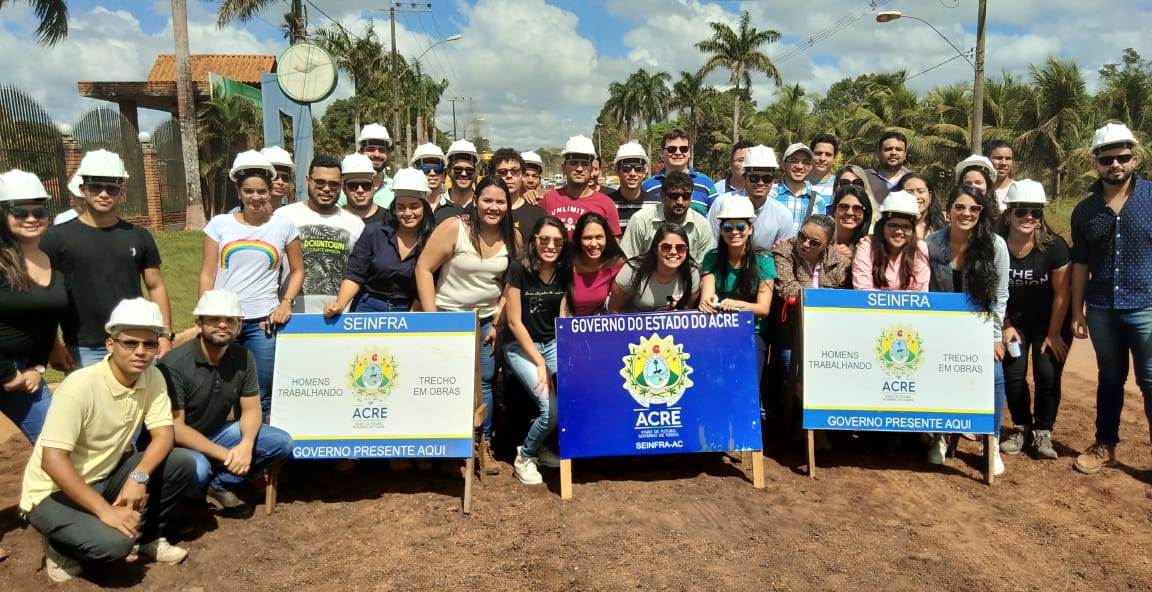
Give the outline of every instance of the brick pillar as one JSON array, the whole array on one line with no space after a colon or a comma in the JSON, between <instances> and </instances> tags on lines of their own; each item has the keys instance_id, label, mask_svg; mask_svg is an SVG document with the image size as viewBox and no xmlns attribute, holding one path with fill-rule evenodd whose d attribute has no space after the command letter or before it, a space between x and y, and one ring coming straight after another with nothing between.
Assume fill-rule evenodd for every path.
<instances>
[{"instance_id":1,"label":"brick pillar","mask_svg":"<svg viewBox=\"0 0 1152 592\"><path fill-rule=\"evenodd\" d=\"M161 202L160 181L156 150L154 145L151 141L141 142L145 177L146 199L148 214L148 224L153 232L161 232L164 228Z\"/></svg>"},{"instance_id":2,"label":"brick pillar","mask_svg":"<svg viewBox=\"0 0 1152 592\"><path fill-rule=\"evenodd\" d=\"M63 197L61 211L72 207L79 198L73 196L71 192L67 187L67 183L70 182L72 176L78 169L85 152L80 146L72 135L69 134L62 137L62 149L64 162L65 180L65 186L59 194Z\"/></svg>"}]
</instances>

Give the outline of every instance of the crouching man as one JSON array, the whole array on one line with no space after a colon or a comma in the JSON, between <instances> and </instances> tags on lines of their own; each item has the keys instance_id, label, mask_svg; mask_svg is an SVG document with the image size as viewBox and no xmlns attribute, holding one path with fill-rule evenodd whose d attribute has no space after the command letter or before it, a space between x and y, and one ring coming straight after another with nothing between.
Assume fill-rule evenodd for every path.
<instances>
[{"instance_id":1,"label":"crouching man","mask_svg":"<svg viewBox=\"0 0 1152 592\"><path fill-rule=\"evenodd\" d=\"M229 516L247 515L249 507L236 493L250 474L256 474L268 467L291 458L293 441L284 430L262 423L257 369L254 356L235 341L242 325L243 313L238 294L225 290L208 290L201 297L193 313L200 336L172 350L157 363L167 382L171 400L176 445L190 453L195 460L196 495L207 494L207 500ZM239 407L238 420L229 420L230 412Z\"/></svg>"},{"instance_id":2,"label":"crouching man","mask_svg":"<svg viewBox=\"0 0 1152 592\"><path fill-rule=\"evenodd\" d=\"M160 346L159 339L166 327L158 305L141 298L120 301L106 325L108 354L102 362L70 374L56 389L41 433L24 474L20 506L30 524L46 537L45 569L51 580L65 581L81 573L82 562L105 563L123 560L136 548L139 556L164 563L177 564L188 555L184 549L171 545L160 535L194 485L195 461L188 452L174 448L171 407L163 376L152 364ZM136 453L131 442L143 424L150 434L150 443L144 451Z\"/></svg>"}]
</instances>

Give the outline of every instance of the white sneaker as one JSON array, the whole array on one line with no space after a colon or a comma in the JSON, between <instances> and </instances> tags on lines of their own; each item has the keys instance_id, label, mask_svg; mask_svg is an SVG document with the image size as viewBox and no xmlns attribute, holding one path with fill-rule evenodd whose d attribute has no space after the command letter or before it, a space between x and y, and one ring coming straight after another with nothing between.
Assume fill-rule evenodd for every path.
<instances>
[{"instance_id":1,"label":"white sneaker","mask_svg":"<svg viewBox=\"0 0 1152 592\"><path fill-rule=\"evenodd\" d=\"M44 537L45 571L49 578L55 582L65 582L79 575L82 571L82 566L80 562L57 551L51 544L46 537Z\"/></svg>"},{"instance_id":2,"label":"white sneaker","mask_svg":"<svg viewBox=\"0 0 1152 592\"><path fill-rule=\"evenodd\" d=\"M1006 470L1005 466L1002 461L1000 453L1000 444L997 438L992 438L991 452L993 464L993 475L996 476L1002 475Z\"/></svg>"},{"instance_id":3,"label":"white sneaker","mask_svg":"<svg viewBox=\"0 0 1152 592\"><path fill-rule=\"evenodd\" d=\"M536 457L538 464L550 468L559 468L561 459L556 453L546 446L541 446L538 450Z\"/></svg>"},{"instance_id":4,"label":"white sneaker","mask_svg":"<svg viewBox=\"0 0 1152 592\"><path fill-rule=\"evenodd\" d=\"M169 543L163 536L151 542L137 545L136 552L139 556L147 558L161 563L170 564L177 564L181 562L186 558L188 554L187 550Z\"/></svg>"},{"instance_id":5,"label":"white sneaker","mask_svg":"<svg viewBox=\"0 0 1152 592\"><path fill-rule=\"evenodd\" d=\"M518 480L527 485L536 485L544 483L539 471L537 465L537 458L523 454L522 447L517 447L517 454L514 463L514 474Z\"/></svg>"},{"instance_id":6,"label":"white sneaker","mask_svg":"<svg viewBox=\"0 0 1152 592\"><path fill-rule=\"evenodd\" d=\"M948 446L947 434L932 434L932 439L929 445L927 456L927 460L928 464L937 465L941 465L945 464L945 458Z\"/></svg>"}]
</instances>

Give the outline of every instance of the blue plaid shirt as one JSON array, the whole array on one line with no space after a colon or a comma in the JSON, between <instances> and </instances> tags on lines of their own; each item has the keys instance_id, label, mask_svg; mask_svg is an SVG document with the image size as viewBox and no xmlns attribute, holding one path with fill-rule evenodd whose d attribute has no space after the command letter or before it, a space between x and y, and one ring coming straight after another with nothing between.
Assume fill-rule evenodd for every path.
<instances>
[{"instance_id":1,"label":"blue plaid shirt","mask_svg":"<svg viewBox=\"0 0 1152 592\"><path fill-rule=\"evenodd\" d=\"M781 181L771 189L768 198L773 199L785 206L792 213L793 227L793 234L798 232L809 210L809 202L813 199L817 200L811 211L814 214L825 214L830 202L825 202L822 196L813 191L812 187L806 180L803 190L798 194L793 193L787 186L785 182Z\"/></svg>"},{"instance_id":2,"label":"blue plaid shirt","mask_svg":"<svg viewBox=\"0 0 1152 592\"><path fill-rule=\"evenodd\" d=\"M1085 300L1092 307L1122 310L1142 309L1152 307L1152 181L1136 179L1134 190L1118 214L1111 209L1101 196L1101 184L1098 180L1093 186L1091 194L1076 205L1071 217L1072 262L1088 266L1090 275Z\"/></svg>"}]
</instances>

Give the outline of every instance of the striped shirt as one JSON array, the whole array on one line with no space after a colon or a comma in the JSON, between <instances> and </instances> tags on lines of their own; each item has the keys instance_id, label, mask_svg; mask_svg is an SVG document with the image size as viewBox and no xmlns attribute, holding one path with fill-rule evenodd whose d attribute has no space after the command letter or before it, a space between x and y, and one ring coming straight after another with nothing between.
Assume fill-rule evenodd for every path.
<instances>
[{"instance_id":1,"label":"striped shirt","mask_svg":"<svg viewBox=\"0 0 1152 592\"><path fill-rule=\"evenodd\" d=\"M716 187L710 177L689 167L687 172L692 177L694 184L691 207L698 212L706 215L712 203L718 194ZM662 197L660 192L665 176L665 172L660 172L645 180L640 187L645 196L645 201L661 201Z\"/></svg>"}]
</instances>

